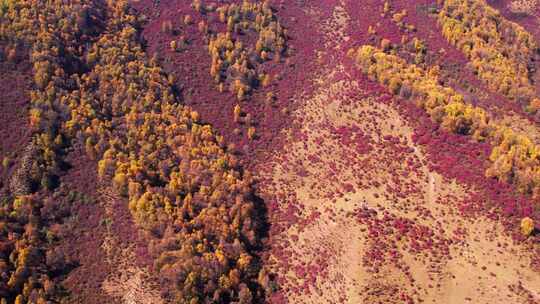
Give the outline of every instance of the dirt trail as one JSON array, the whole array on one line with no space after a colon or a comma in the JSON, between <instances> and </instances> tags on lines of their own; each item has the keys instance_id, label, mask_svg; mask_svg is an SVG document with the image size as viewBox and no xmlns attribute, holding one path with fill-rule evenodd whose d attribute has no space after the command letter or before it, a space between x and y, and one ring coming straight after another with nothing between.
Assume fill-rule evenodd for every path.
<instances>
[{"instance_id":1,"label":"dirt trail","mask_svg":"<svg viewBox=\"0 0 540 304\"><path fill-rule=\"evenodd\" d=\"M466 219L458 214L457 208L473 191L467 186L445 179L436 172L430 172L421 146L415 145L411 138L413 131L391 104L361 89L358 82L350 76L338 61L322 67L315 79L316 89L311 97L298 97L300 106L293 115L301 130L287 130L287 143L282 151L276 153L258 168L262 197L276 197L274 212L270 216L276 232L272 238L272 253L269 266L278 276L283 296L291 303L405 303L409 301L429 303L539 303L536 286L540 286L540 275L529 270L530 258L524 245L515 245L496 222L484 218ZM324 21L321 30L328 39L320 58L327 55L324 50L340 51L340 43L349 39L343 29L350 19L343 5L336 5L332 17ZM406 232L377 234L385 222L406 222ZM319 16L314 9L313 16Z\"/></svg>"}]
</instances>

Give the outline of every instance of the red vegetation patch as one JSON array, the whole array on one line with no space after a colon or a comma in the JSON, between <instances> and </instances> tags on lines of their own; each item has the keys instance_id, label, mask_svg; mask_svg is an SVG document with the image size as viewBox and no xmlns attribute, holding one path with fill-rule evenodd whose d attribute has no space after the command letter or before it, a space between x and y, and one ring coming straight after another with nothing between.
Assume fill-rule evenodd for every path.
<instances>
[{"instance_id":1,"label":"red vegetation patch","mask_svg":"<svg viewBox=\"0 0 540 304\"><path fill-rule=\"evenodd\" d=\"M407 252L414 256L421 256L426 252L430 257L430 261L435 265L430 268L435 268L441 265L449 255L449 250L453 240L447 239L443 236L443 231L435 231L428 227L417 223L409 219L396 216L386 211L381 212L382 215L375 210L363 208L355 211L357 219L360 223L367 226L369 238L367 241L369 243L368 250L365 254L363 262L365 267L370 271L377 273L390 262L398 269L402 271L409 280L414 281L407 264L401 261L403 257L402 252Z\"/></svg>"},{"instance_id":2,"label":"red vegetation patch","mask_svg":"<svg viewBox=\"0 0 540 304\"><path fill-rule=\"evenodd\" d=\"M354 147L358 154L360 155L368 153L372 150L370 143L371 139L363 133L363 131L357 126L353 126L349 127L345 126L341 126L332 130L337 136L339 140L342 145L350 146Z\"/></svg>"}]
</instances>

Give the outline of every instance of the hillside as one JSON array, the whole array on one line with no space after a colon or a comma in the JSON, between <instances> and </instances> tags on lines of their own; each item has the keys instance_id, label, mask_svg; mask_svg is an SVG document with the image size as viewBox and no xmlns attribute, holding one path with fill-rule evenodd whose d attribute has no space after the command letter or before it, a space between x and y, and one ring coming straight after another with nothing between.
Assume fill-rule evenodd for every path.
<instances>
[{"instance_id":1,"label":"hillside","mask_svg":"<svg viewBox=\"0 0 540 304\"><path fill-rule=\"evenodd\" d=\"M276 303L540 303L540 68L540 0L362 0L289 1L279 0L171 0L67 1L0 0L0 160L0 303Z\"/></svg>"}]
</instances>

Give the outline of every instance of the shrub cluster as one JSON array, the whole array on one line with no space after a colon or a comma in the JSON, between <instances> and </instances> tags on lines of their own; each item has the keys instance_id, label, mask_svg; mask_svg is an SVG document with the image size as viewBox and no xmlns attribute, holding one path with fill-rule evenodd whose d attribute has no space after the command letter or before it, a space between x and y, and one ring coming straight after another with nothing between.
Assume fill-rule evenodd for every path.
<instances>
[{"instance_id":1,"label":"shrub cluster","mask_svg":"<svg viewBox=\"0 0 540 304\"><path fill-rule=\"evenodd\" d=\"M540 100L536 95L536 91L531 81L530 76L532 63L539 49L533 37L519 25L507 20L496 10L487 5L484 0L445 0L442 8L438 16L438 20L442 27L443 34L448 41L459 48L469 59L472 66L482 80L486 82L489 88L504 95L510 99L524 105L528 111L535 113L540 107Z\"/></svg>"},{"instance_id":2,"label":"shrub cluster","mask_svg":"<svg viewBox=\"0 0 540 304\"><path fill-rule=\"evenodd\" d=\"M427 70L407 62L398 56L387 54L382 50L368 45L365 45L348 54L354 57L359 67L367 74L389 89L393 94L412 99L431 116L434 120L442 125L448 131L465 135L471 135L476 141L488 141L493 147L490 157L492 164L486 173L487 176L496 177L500 180L515 184L518 190L524 193L532 194L535 199L540 198L540 147L524 134L519 134L494 120L483 109L465 103L463 97L451 88L440 85L437 66Z\"/></svg>"},{"instance_id":3,"label":"shrub cluster","mask_svg":"<svg viewBox=\"0 0 540 304\"><path fill-rule=\"evenodd\" d=\"M59 156L67 142L81 142L89 155L97 159L99 177L111 180L120 193L128 197L130 210L138 225L159 237L157 266L165 283L169 283L172 294L179 303L236 302L247 303L258 296L257 280L259 265L253 252L260 244L258 232L259 222L253 202L250 178L242 173L234 156L226 151L224 141L210 126L200 123L198 113L178 103L171 86L172 82L154 60L148 60L139 40L139 18L132 13L127 1L74 1L70 6L59 0L35 3L31 1L12 1L5 14L11 16L1 22L3 37L20 37L21 41L32 45L31 60L34 65L35 89L31 94L32 103L31 120L36 129L35 144L40 151L37 172L47 174L59 170Z\"/></svg>"},{"instance_id":4,"label":"shrub cluster","mask_svg":"<svg viewBox=\"0 0 540 304\"><path fill-rule=\"evenodd\" d=\"M222 91L228 86L230 91L234 92L240 101L255 87L260 83L265 87L269 82L269 75L258 73L258 66L265 61L272 60L279 61L286 47L286 31L280 24L267 1L255 3L245 0L241 5L233 4L224 4L216 9L216 13L220 21L226 25L224 32L210 33L208 48L212 61L210 73ZM255 45L248 45L248 39L244 38L251 32L257 33Z\"/></svg>"},{"instance_id":5,"label":"shrub cluster","mask_svg":"<svg viewBox=\"0 0 540 304\"><path fill-rule=\"evenodd\" d=\"M526 217L522 219L520 224L521 232L524 236L528 236L533 232L534 228L534 222L531 218L527 217Z\"/></svg>"}]
</instances>

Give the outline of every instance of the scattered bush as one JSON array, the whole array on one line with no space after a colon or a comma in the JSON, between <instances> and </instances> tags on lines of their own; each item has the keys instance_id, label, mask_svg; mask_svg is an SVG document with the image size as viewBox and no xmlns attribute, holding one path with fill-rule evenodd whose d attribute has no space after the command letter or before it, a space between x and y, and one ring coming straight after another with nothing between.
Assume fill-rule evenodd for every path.
<instances>
[{"instance_id":1,"label":"scattered bush","mask_svg":"<svg viewBox=\"0 0 540 304\"><path fill-rule=\"evenodd\" d=\"M233 118L234 122L238 123L240 122L241 114L241 108L239 104L235 105L233 112Z\"/></svg>"},{"instance_id":2,"label":"scattered bush","mask_svg":"<svg viewBox=\"0 0 540 304\"><path fill-rule=\"evenodd\" d=\"M161 25L161 32L169 34L172 33L173 29L173 26L171 21L169 20L165 20L167 21L163 21Z\"/></svg>"},{"instance_id":3,"label":"scattered bush","mask_svg":"<svg viewBox=\"0 0 540 304\"><path fill-rule=\"evenodd\" d=\"M11 161L9 157L7 156L5 156L2 161L2 167L4 171L8 169L11 163Z\"/></svg>"},{"instance_id":4,"label":"scattered bush","mask_svg":"<svg viewBox=\"0 0 540 304\"><path fill-rule=\"evenodd\" d=\"M248 127L247 133L248 139L253 140L255 138L255 134L256 130L254 127Z\"/></svg>"},{"instance_id":5,"label":"scattered bush","mask_svg":"<svg viewBox=\"0 0 540 304\"><path fill-rule=\"evenodd\" d=\"M192 19L191 15L185 15L183 20L184 24L189 25L192 23Z\"/></svg>"}]
</instances>

